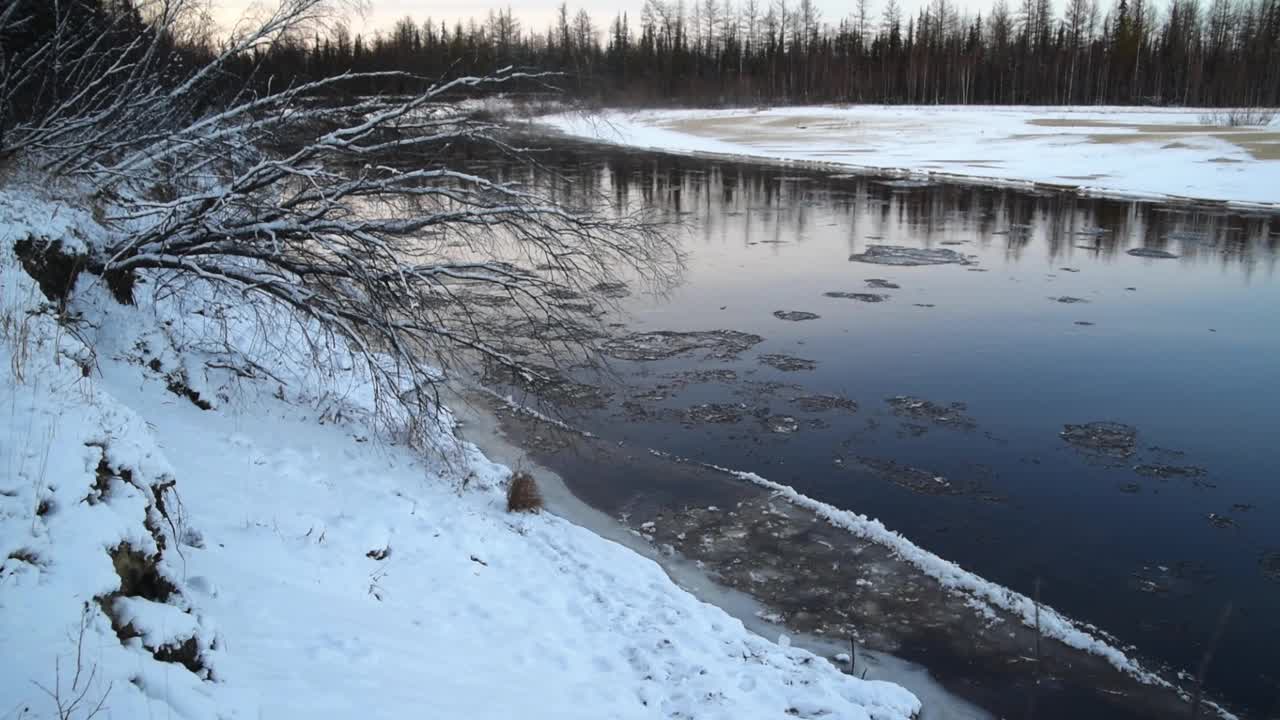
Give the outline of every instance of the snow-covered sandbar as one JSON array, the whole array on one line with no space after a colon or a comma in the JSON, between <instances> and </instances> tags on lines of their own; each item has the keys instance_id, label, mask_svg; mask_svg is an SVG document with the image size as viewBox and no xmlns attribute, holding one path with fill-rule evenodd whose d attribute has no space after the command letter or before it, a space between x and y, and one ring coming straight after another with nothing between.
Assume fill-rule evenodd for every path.
<instances>
[{"instance_id":1,"label":"snow-covered sandbar","mask_svg":"<svg viewBox=\"0 0 1280 720\"><path fill-rule=\"evenodd\" d=\"M929 106L809 106L766 109L606 111L601 113L562 113L541 117L540 122L575 137L667 151L739 156L781 161L817 163L902 174L1003 183L1042 183L1074 187L1091 194L1219 201L1248 205L1280 205L1280 122L1261 127L1230 127L1213 123L1224 115L1200 109Z\"/></svg>"}]
</instances>

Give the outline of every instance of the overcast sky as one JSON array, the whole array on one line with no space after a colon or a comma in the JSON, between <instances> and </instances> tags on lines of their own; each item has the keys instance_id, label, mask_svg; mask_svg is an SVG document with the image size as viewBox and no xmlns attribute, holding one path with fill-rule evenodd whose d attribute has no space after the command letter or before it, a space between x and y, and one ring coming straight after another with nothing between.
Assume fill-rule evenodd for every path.
<instances>
[{"instance_id":1,"label":"overcast sky","mask_svg":"<svg viewBox=\"0 0 1280 720\"><path fill-rule=\"evenodd\" d=\"M471 18L484 19L489 10L510 6L525 28L543 31L551 24L560 0L512 0L508 2L488 2L482 0L367 0L372 9L363 19L355 18L350 23L353 31L365 33L388 28L396 20L407 15L420 22L428 18L450 21ZM631 18L639 19L644 0L569 0L571 15L579 8L586 8L598 26L603 29L618 12L626 11ZM230 27L250 5L264 0L213 0L216 16L221 24ZM815 0L825 21L834 22L850 14L854 8L855 0ZM993 0L951 0L965 9L986 11ZM904 12L914 12L925 0L898 0ZM871 0L871 15L878 20L886 0ZM759 0L762 7L767 6L768 0ZM1110 2L1104 0L1100 4L1106 7ZM743 0L734 0L735 7ZM798 0L789 0L789 4L795 4ZM1011 8L1017 0L1010 0Z\"/></svg>"}]
</instances>

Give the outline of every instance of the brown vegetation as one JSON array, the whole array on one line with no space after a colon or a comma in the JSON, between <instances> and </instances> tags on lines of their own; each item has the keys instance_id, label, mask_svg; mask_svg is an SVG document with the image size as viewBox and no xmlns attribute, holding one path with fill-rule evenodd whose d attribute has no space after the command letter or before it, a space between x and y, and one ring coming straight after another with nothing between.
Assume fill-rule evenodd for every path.
<instances>
[{"instance_id":1,"label":"brown vegetation","mask_svg":"<svg viewBox=\"0 0 1280 720\"><path fill-rule=\"evenodd\" d=\"M508 486L507 499L507 512L535 512L543 508L543 500L535 480L529 473L521 471L513 475Z\"/></svg>"}]
</instances>

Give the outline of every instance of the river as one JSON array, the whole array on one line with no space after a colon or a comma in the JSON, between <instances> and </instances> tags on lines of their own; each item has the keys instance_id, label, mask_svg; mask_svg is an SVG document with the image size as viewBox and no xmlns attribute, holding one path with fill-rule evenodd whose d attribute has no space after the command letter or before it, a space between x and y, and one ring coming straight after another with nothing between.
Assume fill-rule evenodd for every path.
<instances>
[{"instance_id":1,"label":"river","mask_svg":"<svg viewBox=\"0 0 1280 720\"><path fill-rule=\"evenodd\" d=\"M694 350L642 361L626 343L614 346L606 369L574 370L573 379L600 390L589 403L544 403L515 387L499 388L609 442L758 474L829 504L867 514L944 558L1043 602L1136 648L1149 662L1195 673L1219 624L1226 621L1208 664L1206 687L1248 716L1269 717L1280 709L1280 429L1280 282L1277 278L1280 218L1225 209L1088 198L1064 192L933 183L661 154L554 141L528 179L579 199L598 197L652 212L668 223L686 256L679 284L658 295L636 288L607 312L615 334L731 330L761 338L732 352ZM928 251L909 258L938 264L886 264L878 245ZM654 508L692 503L699 491L686 487L654 501ZM519 174L505 159L473 158L474 165ZM610 506L607 490L593 503L614 514L636 512L636 507Z\"/></svg>"}]
</instances>

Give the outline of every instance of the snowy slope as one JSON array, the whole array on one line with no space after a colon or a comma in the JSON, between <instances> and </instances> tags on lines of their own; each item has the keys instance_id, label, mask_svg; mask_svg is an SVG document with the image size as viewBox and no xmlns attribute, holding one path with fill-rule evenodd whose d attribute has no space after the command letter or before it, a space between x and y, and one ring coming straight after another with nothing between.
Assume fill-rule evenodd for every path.
<instances>
[{"instance_id":1,"label":"snowy slope","mask_svg":"<svg viewBox=\"0 0 1280 720\"><path fill-rule=\"evenodd\" d=\"M608 111L597 114L563 113L542 117L538 121L572 136L673 152L708 153L813 163L1000 182L1043 182L1073 186L1098 194L1149 197L1188 197L1256 204L1280 204L1280 158L1268 159L1280 144L1279 128L1213 128L1200 125L1201 110L1187 109L939 106L867 106L782 107L773 109Z\"/></svg>"},{"instance_id":2,"label":"snowy slope","mask_svg":"<svg viewBox=\"0 0 1280 720\"><path fill-rule=\"evenodd\" d=\"M822 658L758 638L731 617L678 589L654 563L551 515L510 515L503 510L503 485L510 473L454 438L446 424L432 431L433 451L422 454L373 429L367 384L344 363L311 356L305 326L282 317L265 333L246 309L198 284L171 285L154 276L138 287L136 307L119 306L90 275L82 275L64 320L14 258L13 243L32 233L86 244L105 231L72 200L13 182L0 192L0 385L4 390L0 437L0 629L0 719L57 717L57 698L70 717L145 718L545 717L550 718L907 718L919 710L918 700L897 685L845 676Z\"/></svg>"}]
</instances>

